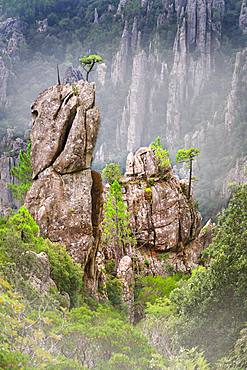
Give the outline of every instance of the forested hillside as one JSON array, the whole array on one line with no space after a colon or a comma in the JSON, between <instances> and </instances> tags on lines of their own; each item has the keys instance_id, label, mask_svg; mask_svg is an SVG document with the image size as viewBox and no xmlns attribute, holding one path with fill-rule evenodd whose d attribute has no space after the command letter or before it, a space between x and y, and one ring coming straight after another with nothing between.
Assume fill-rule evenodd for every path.
<instances>
[{"instance_id":1,"label":"forested hillside","mask_svg":"<svg viewBox=\"0 0 247 370\"><path fill-rule=\"evenodd\" d=\"M5 127L16 127L16 134L23 134L29 123L29 106L39 92L57 81L55 64L59 63L62 75L68 66L79 67L79 57L89 52L101 54L105 62L91 78L97 81L98 99L102 113L102 124L95 157L95 164L98 168L115 158L123 163L127 153L151 142L157 135L161 136L163 143L172 153L181 146L199 146L203 151L198 163L197 174L200 181L196 187L201 211L207 217L215 215L229 195L226 185L232 181L239 181L241 169L245 161L246 149L243 133L245 129L246 115L244 104L246 89L246 80L242 76L246 63L246 22L244 1L219 0L209 5L190 1L176 2L172 0L138 1L58 1L2 1L1 7L2 29L2 52L1 130ZM4 23L7 17L17 18L21 21L13 25ZM107 149L110 143L111 150Z\"/></svg>"},{"instance_id":2,"label":"forested hillside","mask_svg":"<svg viewBox=\"0 0 247 370\"><path fill-rule=\"evenodd\" d=\"M82 285L82 272L79 266L75 265L62 247L45 240L38 236L39 228L24 207L15 215L1 220L0 233L0 317L1 335L0 368L23 369L29 368L68 369L92 368L98 369L245 369L247 362L246 349L246 268L247 190L245 185L237 189L228 207L219 218L214 241L204 253L208 268L200 267L191 275L173 275L169 277L151 277L139 276L135 296L136 309L144 309L145 317L134 326L126 322L126 308L121 297L121 289L109 272L108 292L111 299L100 303L86 295Z\"/></svg>"},{"instance_id":3,"label":"forested hillside","mask_svg":"<svg viewBox=\"0 0 247 370\"><path fill-rule=\"evenodd\" d=\"M247 370L247 212L247 147L246 136L247 114L246 105L247 83L247 0L0 0L0 369L7 369L186 370Z\"/></svg>"}]
</instances>

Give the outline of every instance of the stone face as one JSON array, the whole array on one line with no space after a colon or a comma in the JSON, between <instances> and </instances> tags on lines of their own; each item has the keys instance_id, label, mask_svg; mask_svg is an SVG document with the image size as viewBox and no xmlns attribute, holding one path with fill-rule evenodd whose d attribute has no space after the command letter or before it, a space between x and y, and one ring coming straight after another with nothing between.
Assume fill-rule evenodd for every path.
<instances>
[{"instance_id":1,"label":"stone face","mask_svg":"<svg viewBox=\"0 0 247 370\"><path fill-rule=\"evenodd\" d=\"M97 203L96 197L101 197L94 189L91 168L92 154L96 140L99 124L99 112L95 105L95 85L80 81L73 87L69 85L59 85L51 87L41 94L32 106L33 124L31 135L32 147L31 155L34 174L34 182L26 198L26 206L39 225L42 235L55 242L59 242L66 246L73 259L85 266L94 250L95 246L95 236L93 216L93 203Z\"/></svg>"},{"instance_id":2,"label":"stone face","mask_svg":"<svg viewBox=\"0 0 247 370\"><path fill-rule=\"evenodd\" d=\"M34 178L43 170L54 164L54 168L63 173L71 172L85 168L90 165L92 157L92 150L96 137L98 127L97 122L94 122L94 113L96 120L99 119L99 115L95 107L93 114L87 111L94 107L95 95L94 86L90 84L80 81L77 86L78 90L78 95L74 95L71 85L57 85L52 87L41 94L32 106L33 126L31 134L32 147L31 158L32 156L33 172ZM89 139L87 143L86 139L87 132L89 132ZM93 133L95 127L97 128Z\"/></svg>"},{"instance_id":3,"label":"stone face","mask_svg":"<svg viewBox=\"0 0 247 370\"><path fill-rule=\"evenodd\" d=\"M132 323L134 319L133 311L134 295L134 277L133 264L132 260L130 256L126 255L120 261L118 267L117 274L118 278L122 284L123 288L123 298L124 302L128 305L129 309L129 318Z\"/></svg>"},{"instance_id":4,"label":"stone face","mask_svg":"<svg viewBox=\"0 0 247 370\"><path fill-rule=\"evenodd\" d=\"M77 82L81 80L83 80L83 76L80 70L71 66L66 69L63 82L65 83L63 84L71 83L69 84Z\"/></svg>"},{"instance_id":5,"label":"stone face","mask_svg":"<svg viewBox=\"0 0 247 370\"><path fill-rule=\"evenodd\" d=\"M246 34L247 32L247 4L246 0L243 0L242 2L241 11L239 19L239 25L241 30Z\"/></svg>"},{"instance_id":6,"label":"stone face","mask_svg":"<svg viewBox=\"0 0 247 370\"><path fill-rule=\"evenodd\" d=\"M119 83L123 83L125 80L128 66L129 58L130 41L130 37L128 29L128 22L126 21L122 36L120 47L120 48L115 57L112 64L111 73L111 79L114 85L116 85Z\"/></svg>"},{"instance_id":7,"label":"stone face","mask_svg":"<svg viewBox=\"0 0 247 370\"><path fill-rule=\"evenodd\" d=\"M166 169L161 169L153 151L149 148L141 148L135 153L130 154L127 161L125 178L123 182L124 192L124 198L127 203L132 231L137 241L138 258L142 260L149 256L153 262L153 268L156 273L162 273L162 271L157 254L162 253L167 255L171 261L172 265L179 270L187 271L188 267L197 265L200 253L203 248L202 243L193 244L193 240L197 240L201 226L201 218L200 214L196 208L193 199L188 200L187 195L187 187L175 177L170 167Z\"/></svg>"},{"instance_id":8,"label":"stone face","mask_svg":"<svg viewBox=\"0 0 247 370\"><path fill-rule=\"evenodd\" d=\"M235 186L246 183L247 181L247 174L246 170L247 166L247 155L243 157L238 159L234 167L230 169L226 178L225 179L223 186L223 194L226 200L230 197L232 191L231 186Z\"/></svg>"},{"instance_id":9,"label":"stone face","mask_svg":"<svg viewBox=\"0 0 247 370\"><path fill-rule=\"evenodd\" d=\"M126 176L144 176L151 177L157 175L159 172L159 168L153 152L150 148L145 147L141 147L133 154L132 152L128 155L126 163Z\"/></svg>"},{"instance_id":10,"label":"stone face","mask_svg":"<svg viewBox=\"0 0 247 370\"><path fill-rule=\"evenodd\" d=\"M48 237L51 241L60 243L67 246L70 253L75 261L84 263L87 259L91 251L93 245L92 210L91 195L92 181L91 170L80 171L73 173L61 175L56 172L52 168L48 168L40 174L38 179L34 182L32 187L27 196L26 203L29 210L39 225L43 235Z\"/></svg>"}]
</instances>

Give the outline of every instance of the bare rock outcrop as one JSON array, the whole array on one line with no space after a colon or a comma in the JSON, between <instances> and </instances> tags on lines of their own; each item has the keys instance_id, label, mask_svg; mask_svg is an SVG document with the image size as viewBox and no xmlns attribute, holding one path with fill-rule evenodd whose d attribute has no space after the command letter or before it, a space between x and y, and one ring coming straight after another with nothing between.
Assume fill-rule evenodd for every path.
<instances>
[{"instance_id":1,"label":"bare rock outcrop","mask_svg":"<svg viewBox=\"0 0 247 370\"><path fill-rule=\"evenodd\" d=\"M231 87L228 97L227 101L227 105L225 115L225 127L229 133L236 127L242 119L243 123L246 119L245 102L245 98L247 90L247 79L246 75L247 67L247 47L237 53L235 63L234 70Z\"/></svg>"},{"instance_id":2,"label":"bare rock outcrop","mask_svg":"<svg viewBox=\"0 0 247 370\"><path fill-rule=\"evenodd\" d=\"M20 150L25 148L25 144L23 139L16 137L13 129L7 129L5 134L0 142L0 204L0 214L4 215L9 213L10 209L17 209L20 205L18 200L14 199L11 191L8 185L16 183L16 180L13 175L11 171L17 162Z\"/></svg>"},{"instance_id":3,"label":"bare rock outcrop","mask_svg":"<svg viewBox=\"0 0 247 370\"><path fill-rule=\"evenodd\" d=\"M32 105L33 125L31 134L32 148L31 156L33 167L33 173L34 181L32 187L28 193L25 204L39 225L42 234L54 242L59 242L66 246L69 252L75 261L81 263L86 269L88 262L92 263L96 257L97 242L98 238L96 229L100 219L101 197L100 179L92 174L91 167L92 155L99 126L99 112L95 104L95 85L80 81L74 86L68 85L56 85L43 92ZM95 207L97 208L98 218L93 217ZM96 274L88 267L88 273Z\"/></svg>"},{"instance_id":4,"label":"bare rock outcrop","mask_svg":"<svg viewBox=\"0 0 247 370\"><path fill-rule=\"evenodd\" d=\"M13 77L13 68L15 64L19 59L20 46L25 43L25 39L23 33L23 26L21 22L14 18L9 18L0 22L0 35L2 42L0 49L1 54L0 59L0 109L3 110L9 105L8 87L11 77Z\"/></svg>"},{"instance_id":5,"label":"bare rock outcrop","mask_svg":"<svg viewBox=\"0 0 247 370\"><path fill-rule=\"evenodd\" d=\"M197 265L199 256L203 247L201 243L193 244L200 232L201 226L201 217L193 199L188 200L187 193L187 184L177 178L173 173L171 167L165 168L161 168L155 155L152 149L143 147L137 150L137 152L129 154L127 161L125 178L123 182L124 192L124 197L128 205L128 209L131 216L131 227L137 241L138 259L143 261L148 260L154 273L164 273L165 269L162 266L161 260L165 260L177 270L188 271Z\"/></svg>"},{"instance_id":6,"label":"bare rock outcrop","mask_svg":"<svg viewBox=\"0 0 247 370\"><path fill-rule=\"evenodd\" d=\"M247 32L247 4L246 0L243 0L242 2L240 15L239 20L239 26L240 28L243 32L245 35Z\"/></svg>"},{"instance_id":7,"label":"bare rock outcrop","mask_svg":"<svg viewBox=\"0 0 247 370\"><path fill-rule=\"evenodd\" d=\"M124 302L128 305L129 311L129 319L132 323L134 320L133 304L134 302L134 286L135 282L133 266L133 262L130 256L126 255L121 259L119 263L117 272L117 276L119 280L122 284L123 290L123 298Z\"/></svg>"}]
</instances>

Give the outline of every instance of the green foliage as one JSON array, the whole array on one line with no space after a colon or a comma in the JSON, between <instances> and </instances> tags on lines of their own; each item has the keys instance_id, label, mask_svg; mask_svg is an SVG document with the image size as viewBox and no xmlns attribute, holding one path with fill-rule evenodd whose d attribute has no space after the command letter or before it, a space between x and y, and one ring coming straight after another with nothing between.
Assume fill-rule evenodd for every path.
<instances>
[{"instance_id":1,"label":"green foliage","mask_svg":"<svg viewBox=\"0 0 247 370\"><path fill-rule=\"evenodd\" d=\"M14 264L21 274L23 271L24 258L20 259L20 255L24 254L27 251L32 251L36 253L44 252L48 255L51 268L51 277L54 280L59 291L68 293L70 297L72 306L78 305L82 291L82 271L79 265L73 263L72 259L61 245L53 243L39 236L39 228L25 207L21 207L17 213L6 219L2 219L0 226L0 262L2 268L8 264Z\"/></svg>"},{"instance_id":2,"label":"green foliage","mask_svg":"<svg viewBox=\"0 0 247 370\"><path fill-rule=\"evenodd\" d=\"M119 181L122 176L122 171L120 165L117 163L110 163L106 165L102 171L102 176L104 181L111 185L114 181L114 180Z\"/></svg>"},{"instance_id":3,"label":"green foliage","mask_svg":"<svg viewBox=\"0 0 247 370\"><path fill-rule=\"evenodd\" d=\"M150 148L154 151L155 155L155 157L158 159L160 167L165 169L169 168L170 164L169 154L168 150L165 150L162 145L160 137L157 137L155 141L154 142L150 144Z\"/></svg>"},{"instance_id":4,"label":"green foliage","mask_svg":"<svg viewBox=\"0 0 247 370\"><path fill-rule=\"evenodd\" d=\"M130 219L129 215L127 211L127 207L123 200L121 184L115 179L110 186L106 199L104 206L103 233L103 238L104 242L114 246L115 252L117 255L120 250L124 251L125 246L129 244L135 244L135 240L132 235L132 232L130 226Z\"/></svg>"},{"instance_id":5,"label":"green foliage","mask_svg":"<svg viewBox=\"0 0 247 370\"><path fill-rule=\"evenodd\" d=\"M245 326L245 328L241 330L240 335L234 346L233 350L224 358L220 360L217 364L216 369L219 370L246 369L247 367L247 355L246 351L247 345L247 329Z\"/></svg>"},{"instance_id":6,"label":"green foliage","mask_svg":"<svg viewBox=\"0 0 247 370\"><path fill-rule=\"evenodd\" d=\"M173 370L204 370L210 370L210 367L208 363L205 359L202 353L197 352L197 349L194 348L190 350L182 350L180 354L176 357L171 359L169 364L168 369Z\"/></svg>"},{"instance_id":7,"label":"green foliage","mask_svg":"<svg viewBox=\"0 0 247 370\"><path fill-rule=\"evenodd\" d=\"M191 193L193 177L192 175L193 169L193 162L195 159L200 153L200 149L196 148L191 148L189 149L182 149L178 150L176 157L176 161L179 163L186 163L188 168L189 168L189 182L188 195L188 199L192 198L191 197Z\"/></svg>"},{"instance_id":8,"label":"green foliage","mask_svg":"<svg viewBox=\"0 0 247 370\"><path fill-rule=\"evenodd\" d=\"M52 352L49 353L49 346L51 342L55 343L58 339L50 332L52 320L48 317L43 304L39 310L31 308L28 302L23 299L19 294L15 293L12 287L4 280L0 278L0 339L1 343L0 354L0 365L1 369L17 369L38 368L42 368L47 365L59 365L60 361L52 356ZM45 349L45 343L47 339L47 346Z\"/></svg>"},{"instance_id":9,"label":"green foliage","mask_svg":"<svg viewBox=\"0 0 247 370\"><path fill-rule=\"evenodd\" d=\"M184 162L189 162L190 160L194 160L200 153L200 149L198 148L191 148L189 149L182 149L178 150L176 157L176 161L179 163Z\"/></svg>"},{"instance_id":10,"label":"green foliage","mask_svg":"<svg viewBox=\"0 0 247 370\"><path fill-rule=\"evenodd\" d=\"M122 301L123 293L123 288L121 283L116 277L112 276L108 276L106 283L106 285L107 295L109 300L113 306L121 309L123 305L123 299Z\"/></svg>"},{"instance_id":11,"label":"green foliage","mask_svg":"<svg viewBox=\"0 0 247 370\"><path fill-rule=\"evenodd\" d=\"M114 369L114 366L119 366L128 358L125 369L150 369L154 358L162 364L162 358L151 347L138 329L123 321L118 313L109 308L99 305L96 310L92 311L85 305L70 311L52 309L48 310L44 304L37 309L34 308L20 296L15 293L6 281L0 279L0 337L1 341L0 358L0 367L11 369L23 368L72 369L87 369L89 364L98 369ZM162 369L162 367L155 367L155 369Z\"/></svg>"},{"instance_id":12,"label":"green foliage","mask_svg":"<svg viewBox=\"0 0 247 370\"><path fill-rule=\"evenodd\" d=\"M76 84L72 84L71 89L72 87L72 92L74 96L78 96L79 94L79 90Z\"/></svg>"},{"instance_id":13,"label":"green foliage","mask_svg":"<svg viewBox=\"0 0 247 370\"><path fill-rule=\"evenodd\" d=\"M89 54L91 55L84 56L79 59L81 65L86 73L86 81L90 80L89 79L89 75L93 70L94 66L97 64L103 63L103 57L97 54Z\"/></svg>"},{"instance_id":14,"label":"green foliage","mask_svg":"<svg viewBox=\"0 0 247 370\"><path fill-rule=\"evenodd\" d=\"M206 252L206 254L211 260L210 265L208 269L200 268L193 272L192 276L184 286L179 289L174 291L171 296L172 301L176 304L179 312L178 331L180 335L179 340L183 345L192 347L199 346L207 355L212 360L218 359L231 349L238 336L240 331L247 319L246 298L247 282L246 278L247 272L247 216L246 212L247 206L247 184L240 186L232 198L227 209L220 215L215 237L213 242Z\"/></svg>"},{"instance_id":15,"label":"green foliage","mask_svg":"<svg viewBox=\"0 0 247 370\"><path fill-rule=\"evenodd\" d=\"M155 305L156 302L163 298L168 298L173 290L179 286L180 281L186 279L184 278L188 278L184 275L178 273L171 276L165 278L161 276L153 277L154 276L139 277L136 282L135 300L135 304L140 306L143 308L147 307L148 304Z\"/></svg>"},{"instance_id":16,"label":"green foliage","mask_svg":"<svg viewBox=\"0 0 247 370\"><path fill-rule=\"evenodd\" d=\"M87 65L91 66L96 63L102 63L103 61L103 60L102 56L95 54L89 54L91 55L81 57L80 59L80 63L83 65Z\"/></svg>"},{"instance_id":17,"label":"green foliage","mask_svg":"<svg viewBox=\"0 0 247 370\"><path fill-rule=\"evenodd\" d=\"M32 184L32 167L30 155L31 153L31 144L29 143L27 147L26 151L20 151L18 164L14 167L11 169L12 174L17 181L17 184L9 184L9 187L12 191L15 198L23 201L25 196L27 192L30 188Z\"/></svg>"}]
</instances>

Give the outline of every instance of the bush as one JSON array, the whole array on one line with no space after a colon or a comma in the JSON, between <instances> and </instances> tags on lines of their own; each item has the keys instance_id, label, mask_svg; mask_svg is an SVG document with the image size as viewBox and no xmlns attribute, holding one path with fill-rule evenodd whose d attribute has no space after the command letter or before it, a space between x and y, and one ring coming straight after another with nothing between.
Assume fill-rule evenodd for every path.
<instances>
[{"instance_id":1,"label":"bush","mask_svg":"<svg viewBox=\"0 0 247 370\"><path fill-rule=\"evenodd\" d=\"M246 212L247 206L247 184L240 186L230 201L227 209L220 215L216 232L213 242L206 252L209 258L211 259L209 268L206 269L201 267L193 272L192 276L184 286L173 291L170 298L177 307L179 315L177 330L180 334L178 339L183 346L191 347L198 346L204 351L210 360L215 361L221 357L232 348L238 336L241 329L247 320L246 299L247 282L246 278L247 274L247 216Z\"/></svg>"},{"instance_id":2,"label":"bush","mask_svg":"<svg viewBox=\"0 0 247 370\"><path fill-rule=\"evenodd\" d=\"M155 141L154 142L150 144L150 148L154 151L155 156L159 162L160 167L164 169L170 168L169 167L170 165L169 152L163 148L160 137L157 137Z\"/></svg>"},{"instance_id":3,"label":"bush","mask_svg":"<svg viewBox=\"0 0 247 370\"><path fill-rule=\"evenodd\" d=\"M36 253L44 252L48 255L51 268L51 277L54 281L59 291L68 293L70 297L72 306L77 305L82 292L82 281L83 275L81 267L73 262L72 258L68 254L63 246L46 240L39 236L39 228L26 208L22 206L17 213L4 220L0 224L0 263L5 264L14 264L18 267L21 261L19 256L26 251L32 251ZM19 272L23 269L19 266Z\"/></svg>"},{"instance_id":4,"label":"bush","mask_svg":"<svg viewBox=\"0 0 247 370\"><path fill-rule=\"evenodd\" d=\"M30 188L32 184L32 175L31 152L31 144L29 143L27 147L26 151L21 150L19 156L19 161L17 165L13 167L11 171L13 176L17 180L17 184L9 184L9 187L12 191L15 198L23 201L27 192Z\"/></svg>"},{"instance_id":5,"label":"bush","mask_svg":"<svg viewBox=\"0 0 247 370\"><path fill-rule=\"evenodd\" d=\"M120 165L117 163L108 163L102 171L102 176L104 181L111 185L114 181L115 180L119 181L122 175L122 171Z\"/></svg>"},{"instance_id":6,"label":"bush","mask_svg":"<svg viewBox=\"0 0 247 370\"><path fill-rule=\"evenodd\" d=\"M121 282L116 278L112 276L108 276L107 282L106 283L107 295L109 300L114 307L116 307L121 308L123 304L123 298L122 300L123 294L123 288Z\"/></svg>"},{"instance_id":7,"label":"bush","mask_svg":"<svg viewBox=\"0 0 247 370\"><path fill-rule=\"evenodd\" d=\"M135 301L136 305L140 306L144 309L150 304L155 304L159 300L164 298L168 298L173 290L179 286L180 281L188 277L178 273L171 276L165 278L161 276L154 277L152 276L140 277L136 282Z\"/></svg>"}]
</instances>

